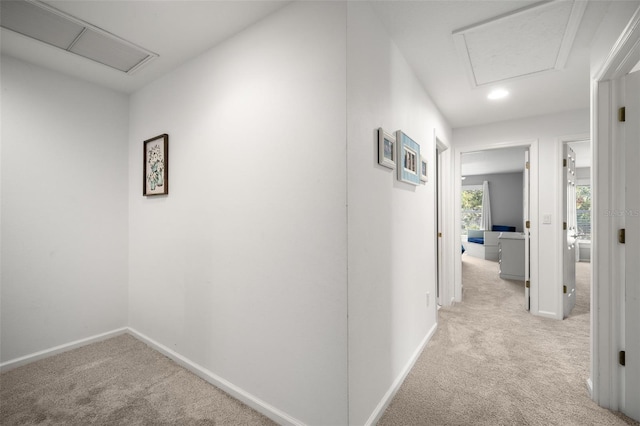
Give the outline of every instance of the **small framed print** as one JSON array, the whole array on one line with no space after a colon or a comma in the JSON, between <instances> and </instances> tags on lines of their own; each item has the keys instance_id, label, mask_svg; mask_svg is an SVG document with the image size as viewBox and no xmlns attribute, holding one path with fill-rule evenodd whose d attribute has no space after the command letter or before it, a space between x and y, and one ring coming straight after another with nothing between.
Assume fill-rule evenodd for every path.
<instances>
[{"instance_id":1,"label":"small framed print","mask_svg":"<svg viewBox=\"0 0 640 426\"><path fill-rule=\"evenodd\" d=\"M147 140L143 144L144 151L143 162L143 196L164 195L168 194L168 134L163 134Z\"/></svg>"},{"instance_id":2,"label":"small framed print","mask_svg":"<svg viewBox=\"0 0 640 426\"><path fill-rule=\"evenodd\" d=\"M395 159L396 155L396 148L395 150L396 141L395 137L389 133L385 132L382 128L378 128L378 162L379 164L388 168L393 169L396 167L396 163Z\"/></svg>"},{"instance_id":3,"label":"small framed print","mask_svg":"<svg viewBox=\"0 0 640 426\"><path fill-rule=\"evenodd\" d=\"M415 185L420 185L420 145L413 140L401 131L396 131L396 140L398 164L397 168L398 172L398 180Z\"/></svg>"},{"instance_id":4,"label":"small framed print","mask_svg":"<svg viewBox=\"0 0 640 426\"><path fill-rule=\"evenodd\" d=\"M421 155L420 166L420 181L425 183L428 181L427 174L427 160L422 156Z\"/></svg>"}]
</instances>

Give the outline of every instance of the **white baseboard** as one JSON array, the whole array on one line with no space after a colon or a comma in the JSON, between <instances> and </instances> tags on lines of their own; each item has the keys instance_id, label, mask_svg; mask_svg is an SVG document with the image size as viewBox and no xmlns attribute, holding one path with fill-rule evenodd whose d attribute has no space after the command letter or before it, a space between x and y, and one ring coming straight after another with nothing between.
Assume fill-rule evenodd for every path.
<instances>
[{"instance_id":1,"label":"white baseboard","mask_svg":"<svg viewBox=\"0 0 640 426\"><path fill-rule=\"evenodd\" d=\"M380 419L396 394L409 373L415 364L425 347L435 332L438 324L436 322L428 332L423 340L414 352L403 369L383 397L365 424L367 426L377 424Z\"/></svg>"},{"instance_id":2,"label":"white baseboard","mask_svg":"<svg viewBox=\"0 0 640 426\"><path fill-rule=\"evenodd\" d=\"M221 389L232 396L281 425L304 426L303 422L291 416L231 383L174 351L143 334L129 327L125 327L75 341L14 359L0 364L0 373L23 365L83 346L127 333L142 341L208 382ZM428 332L403 369L372 413L365 425L373 425L377 423L404 381L427 344L437 329L437 322Z\"/></svg>"},{"instance_id":3,"label":"white baseboard","mask_svg":"<svg viewBox=\"0 0 640 426\"><path fill-rule=\"evenodd\" d=\"M14 359L0 364L0 371L4 372L23 365L83 346L127 333L140 340L171 359L183 367L237 399L281 425L304 426L303 422L292 417L231 383L145 335L129 327L125 327L115 330L75 341Z\"/></svg>"},{"instance_id":4,"label":"white baseboard","mask_svg":"<svg viewBox=\"0 0 640 426\"><path fill-rule=\"evenodd\" d=\"M555 312L545 311L540 311L540 310L537 312L533 312L534 315L551 319L558 319L562 320L562 316Z\"/></svg>"},{"instance_id":5,"label":"white baseboard","mask_svg":"<svg viewBox=\"0 0 640 426\"><path fill-rule=\"evenodd\" d=\"M303 422L283 412L282 411L220 377L203 367L195 363L183 356L143 334L131 328L127 328L127 332L136 338L144 342L156 350L167 356L178 364L237 399L281 425L304 426Z\"/></svg>"},{"instance_id":6,"label":"white baseboard","mask_svg":"<svg viewBox=\"0 0 640 426\"><path fill-rule=\"evenodd\" d=\"M44 350L20 357L0 364L0 372L7 371L38 360L42 359L64 352L92 343L108 339L127 332L127 327L122 328L85 338Z\"/></svg>"}]
</instances>

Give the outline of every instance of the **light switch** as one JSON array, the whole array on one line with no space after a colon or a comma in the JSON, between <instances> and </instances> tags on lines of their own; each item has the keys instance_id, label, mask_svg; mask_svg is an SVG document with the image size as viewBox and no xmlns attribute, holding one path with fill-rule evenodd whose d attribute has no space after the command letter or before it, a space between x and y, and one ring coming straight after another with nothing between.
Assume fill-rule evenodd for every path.
<instances>
[{"instance_id":1,"label":"light switch","mask_svg":"<svg viewBox=\"0 0 640 426\"><path fill-rule=\"evenodd\" d=\"M551 224L552 222L552 218L551 214L544 214L543 217L543 224Z\"/></svg>"}]
</instances>

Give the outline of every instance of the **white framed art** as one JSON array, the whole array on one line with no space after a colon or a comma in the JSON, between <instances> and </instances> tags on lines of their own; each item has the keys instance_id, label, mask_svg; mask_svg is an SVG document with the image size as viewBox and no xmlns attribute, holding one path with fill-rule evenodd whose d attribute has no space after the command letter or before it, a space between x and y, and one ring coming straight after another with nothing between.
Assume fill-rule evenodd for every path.
<instances>
[{"instance_id":1,"label":"white framed art","mask_svg":"<svg viewBox=\"0 0 640 426\"><path fill-rule=\"evenodd\" d=\"M393 169L396 167L396 148L395 150L396 141L395 137L391 134L387 132L382 128L378 128L378 162L379 164L388 168Z\"/></svg>"},{"instance_id":2,"label":"white framed art","mask_svg":"<svg viewBox=\"0 0 640 426\"><path fill-rule=\"evenodd\" d=\"M427 167L427 161L425 157L421 155L420 160L420 181L424 183L428 182Z\"/></svg>"}]
</instances>

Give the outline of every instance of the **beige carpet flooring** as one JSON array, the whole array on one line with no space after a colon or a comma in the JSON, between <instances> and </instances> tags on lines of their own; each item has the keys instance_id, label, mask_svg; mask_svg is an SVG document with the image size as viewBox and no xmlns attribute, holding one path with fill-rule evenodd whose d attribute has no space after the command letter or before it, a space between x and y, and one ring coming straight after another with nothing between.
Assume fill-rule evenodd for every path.
<instances>
[{"instance_id":1,"label":"beige carpet flooring","mask_svg":"<svg viewBox=\"0 0 640 426\"><path fill-rule=\"evenodd\" d=\"M577 297L576 306L569 318L561 321L532 316L523 309L523 283L499 279L497 263L463 255L464 302L440 310L438 328L378 424L382 426L395 425L554 425L570 426L639 424L621 415L601 408L589 399L586 383L589 373L589 263L577 263Z\"/></svg>"},{"instance_id":2,"label":"beige carpet flooring","mask_svg":"<svg viewBox=\"0 0 640 426\"><path fill-rule=\"evenodd\" d=\"M123 335L80 348L29 364L0 374L0 424L4 426L15 425L169 425L274 425L272 421L196 376L130 335Z\"/></svg>"},{"instance_id":3,"label":"beige carpet flooring","mask_svg":"<svg viewBox=\"0 0 640 426\"><path fill-rule=\"evenodd\" d=\"M521 283L498 279L496 263L463 256L464 302L439 310L439 327L381 419L379 425L425 426L448 425L620 425L637 423L597 406L588 397L585 381L588 376L589 348L589 323L588 264L578 264L577 304L570 318L560 321L534 317L523 310L523 291ZM29 364L0 375L0 425L272 425L270 420L194 375L131 336L123 335Z\"/></svg>"}]
</instances>

